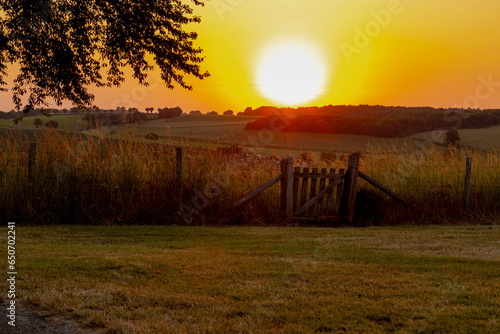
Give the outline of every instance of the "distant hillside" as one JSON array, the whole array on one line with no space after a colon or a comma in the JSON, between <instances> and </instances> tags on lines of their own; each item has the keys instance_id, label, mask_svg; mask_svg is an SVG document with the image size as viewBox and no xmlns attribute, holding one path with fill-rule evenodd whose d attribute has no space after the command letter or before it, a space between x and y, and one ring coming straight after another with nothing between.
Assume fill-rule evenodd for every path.
<instances>
[{"instance_id":1,"label":"distant hillside","mask_svg":"<svg viewBox=\"0 0 500 334\"><path fill-rule=\"evenodd\" d=\"M361 105L357 106L331 106L290 109L289 108L263 107L254 110L250 108L246 109L243 115L264 116L248 124L245 130L253 130L270 129L274 131L323 133L367 135L377 137L402 137L421 132L445 129L482 128L500 124L500 110L487 110L437 109L429 107L394 107Z\"/></svg>"}]
</instances>

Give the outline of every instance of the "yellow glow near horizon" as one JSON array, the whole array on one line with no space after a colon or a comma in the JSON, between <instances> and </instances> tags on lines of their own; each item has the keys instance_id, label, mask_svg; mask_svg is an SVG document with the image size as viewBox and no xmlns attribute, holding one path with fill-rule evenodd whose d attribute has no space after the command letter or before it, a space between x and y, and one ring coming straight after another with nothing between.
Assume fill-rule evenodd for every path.
<instances>
[{"instance_id":1,"label":"yellow glow near horizon","mask_svg":"<svg viewBox=\"0 0 500 334\"><path fill-rule=\"evenodd\" d=\"M326 66L314 47L303 41L284 41L273 43L265 48L256 65L256 71L255 78L258 90L262 95L276 103L288 106L295 106L312 101L316 98L323 92L326 81Z\"/></svg>"},{"instance_id":2,"label":"yellow glow near horizon","mask_svg":"<svg viewBox=\"0 0 500 334\"><path fill-rule=\"evenodd\" d=\"M368 0L346 1L320 0L311 1L297 0L211 0L203 7L197 7L196 11L203 23L189 25L188 30L197 31L199 38L194 45L201 47L206 58L201 67L210 72L211 77L201 81L187 76L187 81L194 86L193 92L178 88L169 91L156 79L149 88L138 87L130 70L126 70L128 80L119 88L107 88L91 89L96 95L96 104L104 109L119 106L143 108L180 106L184 111L199 110L205 113L214 110L221 113L228 109L241 112L247 107L257 107L274 104L288 105L300 102L285 95L294 91L275 92L273 87L263 88L273 80L258 80L259 61L274 45L287 41L303 41L319 60L317 66L323 67L324 85L318 93L310 94L312 100L299 103L319 106L334 104L373 104L444 107L500 108L500 46L496 32L500 31L500 2L491 0L462 1L450 0ZM10 93L0 93L0 110L9 110L12 105ZM318 71L315 61L305 61L311 72ZM10 84L14 78L13 72L7 80ZM320 82L318 74L312 81Z\"/></svg>"}]
</instances>

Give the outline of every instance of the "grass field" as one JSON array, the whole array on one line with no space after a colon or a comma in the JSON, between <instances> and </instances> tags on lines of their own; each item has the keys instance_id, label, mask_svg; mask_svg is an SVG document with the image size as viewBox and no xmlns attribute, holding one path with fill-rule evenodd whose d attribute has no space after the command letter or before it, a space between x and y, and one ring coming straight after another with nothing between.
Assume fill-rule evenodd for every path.
<instances>
[{"instance_id":1,"label":"grass field","mask_svg":"<svg viewBox=\"0 0 500 334\"><path fill-rule=\"evenodd\" d=\"M84 326L103 329L108 333L413 333L500 333L500 226L441 226L353 229L239 227L235 228L155 227L27 227L17 226L18 301L49 310L54 314L69 315ZM6 259L6 232L4 227L1 239L2 255ZM1 280L0 289L7 291L6 280Z\"/></svg>"},{"instance_id":2,"label":"grass field","mask_svg":"<svg viewBox=\"0 0 500 334\"><path fill-rule=\"evenodd\" d=\"M84 116L80 115L52 115L54 116L46 117L42 116L36 117L24 117L22 121L18 125L14 127L12 120L0 120L0 128L9 128L30 129L34 129L38 128L34 125L34 119L39 118L45 123L52 120L59 123L58 130L62 130L75 132L76 131L80 131L84 129L84 124L82 120Z\"/></svg>"},{"instance_id":3,"label":"grass field","mask_svg":"<svg viewBox=\"0 0 500 334\"><path fill-rule=\"evenodd\" d=\"M497 125L486 128L478 129L464 129L458 130L461 138L461 143L469 146L482 148L483 149L496 149L500 148L500 126ZM437 136L431 132L424 132L411 136L414 138L418 138L431 141L435 137L440 138L440 135Z\"/></svg>"},{"instance_id":4,"label":"grass field","mask_svg":"<svg viewBox=\"0 0 500 334\"><path fill-rule=\"evenodd\" d=\"M246 124L258 118L251 116L239 116L187 115L176 119L166 120L155 120L140 124L134 127L135 134L140 137L152 132L164 137L189 140L193 144L198 140L203 140L211 143L225 145L236 145L246 147L258 154L282 154L297 155L301 152L323 152L327 151L340 152L349 152L363 150L391 150L395 147L401 147L413 142L413 140L398 139L376 138L366 136L306 133L293 133L262 131L250 131L244 130ZM108 132L115 130L120 136L124 136L129 129L122 127L112 127L104 131Z\"/></svg>"},{"instance_id":5,"label":"grass field","mask_svg":"<svg viewBox=\"0 0 500 334\"><path fill-rule=\"evenodd\" d=\"M439 132L426 132L413 135L407 138L378 138L366 136L305 133L297 133L246 131L244 129L247 123L253 121L259 117L249 116L194 115L186 115L178 118L165 120L155 118L156 116L150 115L150 121L134 125L105 127L97 130L84 131L83 115L58 115L49 117L59 123L59 130L72 131L80 131L85 134L110 138L123 139L132 134L140 141L144 141L144 136L152 132L164 138L168 138L187 145L198 146L197 141L203 141L218 145L236 145L248 147L257 154L283 154L296 155L303 151L316 152L340 152L345 153L355 151L391 151L411 145L416 145L420 146L424 143L430 144L434 140L440 140ZM461 144L486 149L498 149L500 145L500 125L483 129L465 129L459 130L462 140ZM34 122L35 117L25 117L18 128L23 129L35 129ZM0 120L0 128L12 127L12 121ZM39 117L46 122L50 118Z\"/></svg>"},{"instance_id":6,"label":"grass field","mask_svg":"<svg viewBox=\"0 0 500 334\"><path fill-rule=\"evenodd\" d=\"M309 133L275 133L244 130L246 124L258 118L251 116L240 116L188 115L174 119L165 120L155 119L137 125L113 126L85 131L84 129L86 122L82 121L83 115L56 115L49 118L39 117L44 121L53 120L58 122L60 131L79 132L83 134L114 139L124 139L132 133L136 140L145 142L144 136L152 132L163 138L159 141L199 147L199 142L209 143L215 145L235 145L244 146L257 154L267 154L296 155L305 151L316 153L327 151L340 152L347 152L361 150L391 150L395 147L401 147L414 141L402 139L391 139L352 135L317 134ZM31 130L38 130L34 124L35 117L25 117L19 125L14 126L11 120L0 120L0 130L14 131L18 130L26 133L31 138Z\"/></svg>"}]
</instances>

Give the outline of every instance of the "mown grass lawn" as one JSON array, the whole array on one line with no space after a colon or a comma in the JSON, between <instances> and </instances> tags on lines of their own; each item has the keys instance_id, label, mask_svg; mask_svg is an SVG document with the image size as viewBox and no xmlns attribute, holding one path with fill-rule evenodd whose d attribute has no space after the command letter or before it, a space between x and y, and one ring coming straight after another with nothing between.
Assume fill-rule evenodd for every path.
<instances>
[{"instance_id":1,"label":"mown grass lawn","mask_svg":"<svg viewBox=\"0 0 500 334\"><path fill-rule=\"evenodd\" d=\"M25 227L17 226L18 299L58 313L69 314L89 327L102 328L109 333L385 333L500 333L500 226L441 226L353 229L254 227L215 228L163 226L127 227ZM5 229L1 239L3 256L6 260L6 234ZM1 289L6 292L6 283L3 279Z\"/></svg>"}]
</instances>

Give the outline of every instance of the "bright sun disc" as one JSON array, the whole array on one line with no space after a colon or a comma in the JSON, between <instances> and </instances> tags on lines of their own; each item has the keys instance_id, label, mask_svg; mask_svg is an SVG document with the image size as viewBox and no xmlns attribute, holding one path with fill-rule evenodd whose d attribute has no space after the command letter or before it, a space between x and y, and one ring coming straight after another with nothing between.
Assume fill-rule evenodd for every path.
<instances>
[{"instance_id":1,"label":"bright sun disc","mask_svg":"<svg viewBox=\"0 0 500 334\"><path fill-rule=\"evenodd\" d=\"M273 101L284 105L293 106L308 102L319 96L324 90L326 79L326 69L323 61L314 47L304 42L300 42L295 41L275 44L265 50L258 61L256 77L257 86L262 95Z\"/></svg>"}]
</instances>

